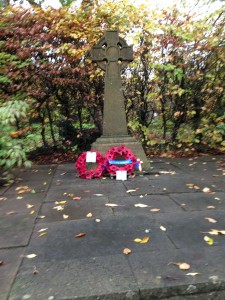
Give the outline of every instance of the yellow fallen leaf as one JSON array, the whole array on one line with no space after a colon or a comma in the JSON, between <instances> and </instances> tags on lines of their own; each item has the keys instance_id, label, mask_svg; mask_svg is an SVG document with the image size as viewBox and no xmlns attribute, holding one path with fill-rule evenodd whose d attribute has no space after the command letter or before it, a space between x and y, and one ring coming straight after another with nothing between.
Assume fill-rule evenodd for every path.
<instances>
[{"instance_id":1,"label":"yellow fallen leaf","mask_svg":"<svg viewBox=\"0 0 225 300\"><path fill-rule=\"evenodd\" d=\"M142 238L136 238L135 237L134 242L143 244L148 243L149 239L151 238L147 237L143 237L145 238L140 239Z\"/></svg>"},{"instance_id":2,"label":"yellow fallen leaf","mask_svg":"<svg viewBox=\"0 0 225 300\"><path fill-rule=\"evenodd\" d=\"M91 218L93 216L92 213L88 213L86 216L87 218Z\"/></svg>"},{"instance_id":3,"label":"yellow fallen leaf","mask_svg":"<svg viewBox=\"0 0 225 300\"><path fill-rule=\"evenodd\" d=\"M67 201L65 200L61 201L58 202L57 200L55 203L57 205L58 204L62 205L67 203Z\"/></svg>"},{"instance_id":4,"label":"yellow fallen leaf","mask_svg":"<svg viewBox=\"0 0 225 300\"><path fill-rule=\"evenodd\" d=\"M205 208L210 209L215 209L217 207L213 206L208 206Z\"/></svg>"},{"instance_id":5,"label":"yellow fallen leaf","mask_svg":"<svg viewBox=\"0 0 225 300\"><path fill-rule=\"evenodd\" d=\"M212 230L208 232L209 234L214 235L225 235L225 230L224 230L210 229Z\"/></svg>"},{"instance_id":6,"label":"yellow fallen leaf","mask_svg":"<svg viewBox=\"0 0 225 300\"><path fill-rule=\"evenodd\" d=\"M204 236L204 241L209 245L213 245L214 244L214 240L213 239L208 237L209 236Z\"/></svg>"},{"instance_id":7,"label":"yellow fallen leaf","mask_svg":"<svg viewBox=\"0 0 225 300\"><path fill-rule=\"evenodd\" d=\"M193 183L189 183L185 185L189 187L194 187L194 184Z\"/></svg>"},{"instance_id":8,"label":"yellow fallen leaf","mask_svg":"<svg viewBox=\"0 0 225 300\"><path fill-rule=\"evenodd\" d=\"M205 219L211 223L216 223L217 221L215 219L208 217L203 218Z\"/></svg>"},{"instance_id":9,"label":"yellow fallen leaf","mask_svg":"<svg viewBox=\"0 0 225 300\"><path fill-rule=\"evenodd\" d=\"M35 212L35 210L32 210L30 213L30 215L33 215Z\"/></svg>"},{"instance_id":10,"label":"yellow fallen leaf","mask_svg":"<svg viewBox=\"0 0 225 300\"><path fill-rule=\"evenodd\" d=\"M152 212L157 212L161 210L158 208L154 208L149 210Z\"/></svg>"},{"instance_id":11,"label":"yellow fallen leaf","mask_svg":"<svg viewBox=\"0 0 225 300\"><path fill-rule=\"evenodd\" d=\"M69 217L69 215L63 214L63 219L68 219Z\"/></svg>"},{"instance_id":12,"label":"yellow fallen leaf","mask_svg":"<svg viewBox=\"0 0 225 300\"><path fill-rule=\"evenodd\" d=\"M192 273L188 273L184 275L190 276L194 276L199 275L202 273L194 272Z\"/></svg>"},{"instance_id":13,"label":"yellow fallen leaf","mask_svg":"<svg viewBox=\"0 0 225 300\"><path fill-rule=\"evenodd\" d=\"M43 232L41 233L40 233L38 237L41 237L46 235L47 233L48 232Z\"/></svg>"},{"instance_id":14,"label":"yellow fallen leaf","mask_svg":"<svg viewBox=\"0 0 225 300\"><path fill-rule=\"evenodd\" d=\"M131 253L131 250L128 248L124 248L123 253L127 255Z\"/></svg>"}]
</instances>

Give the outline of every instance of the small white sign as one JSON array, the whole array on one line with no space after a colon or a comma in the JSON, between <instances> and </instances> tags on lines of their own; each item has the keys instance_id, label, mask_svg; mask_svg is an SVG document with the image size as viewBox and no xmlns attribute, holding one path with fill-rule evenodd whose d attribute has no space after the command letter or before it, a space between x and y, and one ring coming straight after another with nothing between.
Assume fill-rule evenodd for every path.
<instances>
[{"instance_id":1,"label":"small white sign","mask_svg":"<svg viewBox=\"0 0 225 300\"><path fill-rule=\"evenodd\" d=\"M124 180L122 181L127 180L127 171L123 170L124 171L116 171L116 180Z\"/></svg>"},{"instance_id":2,"label":"small white sign","mask_svg":"<svg viewBox=\"0 0 225 300\"><path fill-rule=\"evenodd\" d=\"M86 162L89 163L96 163L96 152L92 152L88 151L86 154Z\"/></svg>"}]
</instances>

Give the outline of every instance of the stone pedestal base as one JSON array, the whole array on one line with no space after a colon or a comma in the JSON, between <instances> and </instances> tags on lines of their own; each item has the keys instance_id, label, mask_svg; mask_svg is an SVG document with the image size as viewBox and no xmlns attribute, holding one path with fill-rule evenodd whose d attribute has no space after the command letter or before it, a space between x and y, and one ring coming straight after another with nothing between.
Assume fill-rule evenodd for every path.
<instances>
[{"instance_id":1,"label":"stone pedestal base","mask_svg":"<svg viewBox=\"0 0 225 300\"><path fill-rule=\"evenodd\" d=\"M135 156L143 162L142 167L143 171L148 172L149 172L150 168L150 164L147 158L142 146L140 142L136 141L133 137L126 135L124 136L102 136L95 141L91 146L91 150L95 150L100 152L104 154L112 147L118 147L122 145L124 145L129 149L131 149Z\"/></svg>"}]
</instances>

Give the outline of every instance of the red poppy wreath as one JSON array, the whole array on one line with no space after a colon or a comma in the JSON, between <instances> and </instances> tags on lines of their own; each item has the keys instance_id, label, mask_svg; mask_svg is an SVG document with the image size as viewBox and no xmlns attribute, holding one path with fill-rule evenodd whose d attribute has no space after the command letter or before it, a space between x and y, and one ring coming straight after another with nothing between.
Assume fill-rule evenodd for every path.
<instances>
[{"instance_id":1,"label":"red poppy wreath","mask_svg":"<svg viewBox=\"0 0 225 300\"><path fill-rule=\"evenodd\" d=\"M131 174L134 170L137 162L137 160L133 153L130 149L126 148L126 146L122 145L123 146L116 147L112 147L106 154L106 168L109 173L113 175L117 174L116 173L116 171L127 171L127 174ZM125 160L119 161L114 160L119 156L121 156L125 158ZM120 166L123 164L125 166Z\"/></svg>"},{"instance_id":2,"label":"red poppy wreath","mask_svg":"<svg viewBox=\"0 0 225 300\"><path fill-rule=\"evenodd\" d=\"M77 170L80 177L85 179L100 178L102 175L104 171L105 167L105 157L100 153L96 151L90 151L92 152L96 152L96 159L97 167L94 169L90 169L89 171L86 167L86 158L87 152L83 152L78 158L75 164Z\"/></svg>"}]
</instances>

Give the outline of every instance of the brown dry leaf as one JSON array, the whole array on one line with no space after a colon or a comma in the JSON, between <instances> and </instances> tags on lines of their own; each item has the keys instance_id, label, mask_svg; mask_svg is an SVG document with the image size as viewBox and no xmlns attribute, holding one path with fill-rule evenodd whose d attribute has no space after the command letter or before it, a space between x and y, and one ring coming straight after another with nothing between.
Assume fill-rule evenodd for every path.
<instances>
[{"instance_id":1,"label":"brown dry leaf","mask_svg":"<svg viewBox=\"0 0 225 300\"><path fill-rule=\"evenodd\" d=\"M75 238L81 238L87 235L85 234L87 233L80 233L76 235L75 234Z\"/></svg>"},{"instance_id":2,"label":"brown dry leaf","mask_svg":"<svg viewBox=\"0 0 225 300\"><path fill-rule=\"evenodd\" d=\"M128 248L124 248L123 253L127 255L131 253L131 250Z\"/></svg>"},{"instance_id":3,"label":"brown dry leaf","mask_svg":"<svg viewBox=\"0 0 225 300\"><path fill-rule=\"evenodd\" d=\"M149 210L152 212L157 212L161 210L158 208L154 208Z\"/></svg>"},{"instance_id":4,"label":"brown dry leaf","mask_svg":"<svg viewBox=\"0 0 225 300\"><path fill-rule=\"evenodd\" d=\"M21 187L17 187L15 190L17 191L23 189L24 190L25 188L25 190L30 188L27 186L20 186Z\"/></svg>"},{"instance_id":5,"label":"brown dry leaf","mask_svg":"<svg viewBox=\"0 0 225 300\"><path fill-rule=\"evenodd\" d=\"M24 190L19 190L18 194L26 193L32 191L32 189L28 189Z\"/></svg>"},{"instance_id":6,"label":"brown dry leaf","mask_svg":"<svg viewBox=\"0 0 225 300\"><path fill-rule=\"evenodd\" d=\"M205 208L210 209L215 209L217 207L213 206L208 206Z\"/></svg>"},{"instance_id":7,"label":"brown dry leaf","mask_svg":"<svg viewBox=\"0 0 225 300\"><path fill-rule=\"evenodd\" d=\"M211 223L216 223L217 221L215 219L208 217L203 218L205 219Z\"/></svg>"}]
</instances>

